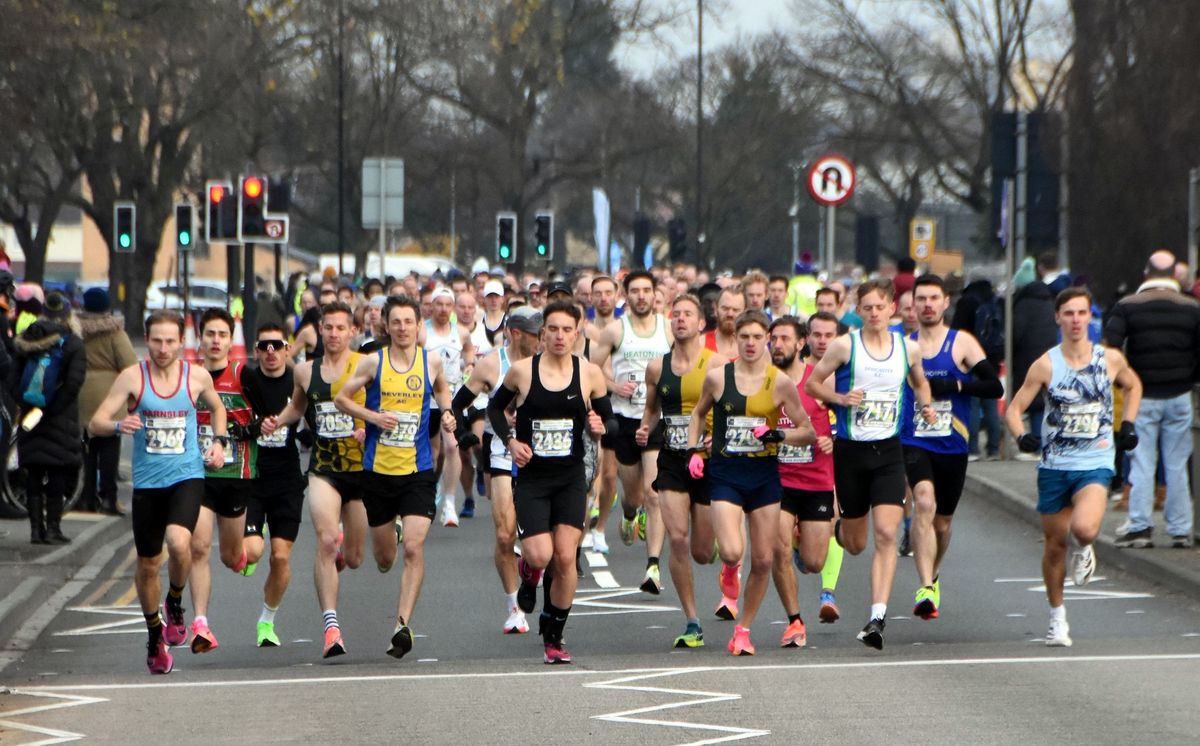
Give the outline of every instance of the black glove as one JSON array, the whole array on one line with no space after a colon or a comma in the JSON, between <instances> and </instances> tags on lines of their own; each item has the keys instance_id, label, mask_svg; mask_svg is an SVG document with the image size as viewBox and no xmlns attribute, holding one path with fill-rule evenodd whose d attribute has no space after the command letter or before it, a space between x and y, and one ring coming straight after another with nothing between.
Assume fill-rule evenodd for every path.
<instances>
[{"instance_id":1,"label":"black glove","mask_svg":"<svg viewBox=\"0 0 1200 746\"><path fill-rule=\"evenodd\" d=\"M760 441L764 444L779 443L783 441L785 437L784 431L777 429L770 429L758 436Z\"/></svg>"},{"instance_id":2,"label":"black glove","mask_svg":"<svg viewBox=\"0 0 1200 746\"><path fill-rule=\"evenodd\" d=\"M456 438L458 442L458 448L462 450L466 450L474 447L480 444L480 440L474 432L469 430L465 431L456 432Z\"/></svg>"},{"instance_id":3,"label":"black glove","mask_svg":"<svg viewBox=\"0 0 1200 746\"><path fill-rule=\"evenodd\" d=\"M1018 438L1017 442L1019 450L1026 453L1032 453L1041 450L1041 437L1030 432L1026 432Z\"/></svg>"},{"instance_id":4,"label":"black glove","mask_svg":"<svg viewBox=\"0 0 1200 746\"><path fill-rule=\"evenodd\" d=\"M311 448L314 443L314 435L312 430L306 428L301 430L297 430L295 436L296 441L301 445L307 448Z\"/></svg>"},{"instance_id":5,"label":"black glove","mask_svg":"<svg viewBox=\"0 0 1200 746\"><path fill-rule=\"evenodd\" d=\"M1135 449L1139 443L1139 439L1133 422L1125 421L1121 425L1116 437L1116 444L1118 448L1124 451L1130 451Z\"/></svg>"}]
</instances>

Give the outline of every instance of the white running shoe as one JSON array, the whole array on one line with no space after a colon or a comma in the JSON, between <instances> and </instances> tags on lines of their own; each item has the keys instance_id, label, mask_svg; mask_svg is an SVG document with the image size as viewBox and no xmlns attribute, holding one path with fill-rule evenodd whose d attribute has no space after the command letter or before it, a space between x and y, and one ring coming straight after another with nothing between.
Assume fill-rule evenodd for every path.
<instances>
[{"instance_id":1,"label":"white running shoe","mask_svg":"<svg viewBox=\"0 0 1200 746\"><path fill-rule=\"evenodd\" d=\"M459 521L458 516L451 502L446 502L443 507L441 523L443 527L459 527Z\"/></svg>"},{"instance_id":2,"label":"white running shoe","mask_svg":"<svg viewBox=\"0 0 1200 746\"><path fill-rule=\"evenodd\" d=\"M592 538L592 550L604 555L608 555L610 550L603 532L598 530L593 529L591 532Z\"/></svg>"},{"instance_id":3,"label":"white running shoe","mask_svg":"<svg viewBox=\"0 0 1200 746\"><path fill-rule=\"evenodd\" d=\"M1070 630L1069 625L1065 619L1059 620L1052 618L1046 636L1046 645L1052 647L1071 647L1072 641L1069 635Z\"/></svg>"},{"instance_id":4,"label":"white running shoe","mask_svg":"<svg viewBox=\"0 0 1200 746\"><path fill-rule=\"evenodd\" d=\"M1086 585L1092 577L1096 568L1096 559L1094 549L1092 545L1088 545L1074 552L1072 564L1072 579L1077 587Z\"/></svg>"},{"instance_id":5,"label":"white running shoe","mask_svg":"<svg viewBox=\"0 0 1200 746\"><path fill-rule=\"evenodd\" d=\"M529 630L529 626L525 615L518 607L513 606L503 628L504 634L526 634Z\"/></svg>"}]
</instances>

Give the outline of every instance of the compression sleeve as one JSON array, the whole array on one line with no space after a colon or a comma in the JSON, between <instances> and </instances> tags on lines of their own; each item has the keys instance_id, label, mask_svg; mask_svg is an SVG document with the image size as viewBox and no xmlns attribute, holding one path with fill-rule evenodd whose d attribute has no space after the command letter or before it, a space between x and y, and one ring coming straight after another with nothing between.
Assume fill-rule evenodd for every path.
<instances>
[{"instance_id":1,"label":"compression sleeve","mask_svg":"<svg viewBox=\"0 0 1200 746\"><path fill-rule=\"evenodd\" d=\"M609 395L605 395L601 397L591 399L591 407L600 417L604 423L606 433L611 437L615 437L619 431L619 424L616 419L611 405L611 401Z\"/></svg>"},{"instance_id":2,"label":"compression sleeve","mask_svg":"<svg viewBox=\"0 0 1200 746\"><path fill-rule=\"evenodd\" d=\"M487 413L493 429L502 443L506 444L513 434L506 415L506 410L510 403L515 399L517 392L509 389L505 385L500 385L488 406Z\"/></svg>"},{"instance_id":3,"label":"compression sleeve","mask_svg":"<svg viewBox=\"0 0 1200 746\"><path fill-rule=\"evenodd\" d=\"M454 395L451 405L452 411L456 420L458 432L463 432L469 429L470 425L468 419L465 414L465 410L472 404L476 396L466 385L462 385Z\"/></svg>"},{"instance_id":4,"label":"compression sleeve","mask_svg":"<svg viewBox=\"0 0 1200 746\"><path fill-rule=\"evenodd\" d=\"M962 393L975 397L985 399L1000 399L1004 396L1003 386L994 367L987 359L983 359L973 367L971 371L973 378L962 383Z\"/></svg>"}]
</instances>

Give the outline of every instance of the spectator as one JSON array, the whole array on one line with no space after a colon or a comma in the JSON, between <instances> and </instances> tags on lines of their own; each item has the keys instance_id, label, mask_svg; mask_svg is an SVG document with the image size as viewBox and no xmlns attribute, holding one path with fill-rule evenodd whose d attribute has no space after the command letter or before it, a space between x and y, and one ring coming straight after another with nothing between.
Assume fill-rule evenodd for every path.
<instances>
[{"instance_id":1,"label":"spectator","mask_svg":"<svg viewBox=\"0 0 1200 746\"><path fill-rule=\"evenodd\" d=\"M1060 267L1057 255L1054 251L1045 251L1037 257L1037 268L1039 276L1049 289L1053 298L1072 285L1070 271Z\"/></svg>"},{"instance_id":2,"label":"spectator","mask_svg":"<svg viewBox=\"0 0 1200 746\"><path fill-rule=\"evenodd\" d=\"M897 273L893 281L897 298L913 289L916 279L915 275L916 263L911 257L902 257L896 263Z\"/></svg>"},{"instance_id":3,"label":"spectator","mask_svg":"<svg viewBox=\"0 0 1200 746\"><path fill-rule=\"evenodd\" d=\"M69 543L70 539L61 532L61 520L68 475L82 464L82 441L79 420L79 393L85 379L87 362L77 320L73 317L69 302L63 294L53 291L46 296L41 315L14 342L16 354L8 376L8 391L20 404L21 422L36 409L41 409L41 418L26 431L23 426L18 435L18 458L26 473L27 506L31 525L31 544ZM61 343L62 355L54 388L44 393L48 399L45 407L36 407L26 402L22 385L27 362L35 362Z\"/></svg>"},{"instance_id":4,"label":"spectator","mask_svg":"<svg viewBox=\"0 0 1200 746\"><path fill-rule=\"evenodd\" d=\"M955 306L951 328L965 330L978 338L981 336L977 326L980 308L990 305L995 308L996 295L992 284L976 267L968 272L968 282ZM998 458L1001 439L1001 423L996 399L973 399L969 429L969 458L976 459L980 456L979 431L982 426L987 435L986 458L990 460ZM985 348L988 360L997 371L1001 370L1004 359L1003 349L990 349Z\"/></svg>"},{"instance_id":5,"label":"spectator","mask_svg":"<svg viewBox=\"0 0 1200 746\"><path fill-rule=\"evenodd\" d=\"M22 283L16 287L14 298L17 313L13 332L18 335L25 331L42 314L44 297L41 287L32 283Z\"/></svg>"},{"instance_id":6,"label":"spectator","mask_svg":"<svg viewBox=\"0 0 1200 746\"><path fill-rule=\"evenodd\" d=\"M83 294L83 309L78 318L86 355L86 375L79 396L79 422L89 422L121 370L138 363L131 342L120 322L112 313L108 292L103 288L91 288ZM80 509L96 511L112 515L124 515L117 501L117 473L120 451L120 438L114 435L100 437L89 436L84 432L84 481Z\"/></svg>"},{"instance_id":7,"label":"spectator","mask_svg":"<svg viewBox=\"0 0 1200 746\"><path fill-rule=\"evenodd\" d=\"M1135 293L1118 301L1104 327L1105 343L1124 351L1132 367L1143 382L1143 399L1135 423L1142 446L1133 451L1128 521L1116 538L1118 547L1152 547L1153 516L1152 511L1160 447L1165 470L1167 491L1163 514L1173 546L1186 548L1192 546L1193 515L1188 469L1192 448L1193 409L1191 391L1197 370L1197 351L1200 347L1200 303L1182 292L1174 276L1175 256L1168 250L1155 251L1145 267L1145 280Z\"/></svg>"},{"instance_id":8,"label":"spectator","mask_svg":"<svg viewBox=\"0 0 1200 746\"><path fill-rule=\"evenodd\" d=\"M1027 258L1014 278L1013 319L1020 319L1020 323L1013 323L1012 358L1012 371L1013 391L1020 390L1031 364L1057 343L1059 330L1055 317L1055 296L1048 285L1028 271L1032 263ZM1040 437L1044 410L1044 400L1038 396L1030 405L1027 411L1030 432ZM1032 460L1039 459L1038 454L1019 454L1018 458ZM1027 283L1022 285L1018 282L1027 279Z\"/></svg>"}]
</instances>

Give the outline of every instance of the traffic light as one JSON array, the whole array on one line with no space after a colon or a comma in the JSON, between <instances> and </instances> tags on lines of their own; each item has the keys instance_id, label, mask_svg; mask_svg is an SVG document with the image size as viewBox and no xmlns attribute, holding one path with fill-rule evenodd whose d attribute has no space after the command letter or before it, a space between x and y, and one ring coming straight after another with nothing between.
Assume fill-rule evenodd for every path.
<instances>
[{"instance_id":1,"label":"traffic light","mask_svg":"<svg viewBox=\"0 0 1200 746\"><path fill-rule=\"evenodd\" d=\"M539 211L535 214L534 229L534 240L536 258L549 262L553 259L553 213L548 211Z\"/></svg>"},{"instance_id":2,"label":"traffic light","mask_svg":"<svg viewBox=\"0 0 1200 746\"><path fill-rule=\"evenodd\" d=\"M204 226L206 242L236 239L236 195L233 194L231 185L228 181L210 180L206 182L205 217Z\"/></svg>"},{"instance_id":3,"label":"traffic light","mask_svg":"<svg viewBox=\"0 0 1200 746\"><path fill-rule=\"evenodd\" d=\"M512 212L498 212L497 217L497 230L496 257L498 262L505 263L513 263L516 259L517 214Z\"/></svg>"},{"instance_id":4,"label":"traffic light","mask_svg":"<svg viewBox=\"0 0 1200 746\"><path fill-rule=\"evenodd\" d=\"M128 201L114 202L113 238L112 245L113 251L123 253L133 253L136 249L136 208L133 202Z\"/></svg>"},{"instance_id":5,"label":"traffic light","mask_svg":"<svg viewBox=\"0 0 1200 746\"><path fill-rule=\"evenodd\" d=\"M239 194L237 232L237 237L239 241L253 240L265 234L264 217L267 208L266 201L266 182L259 176L244 176L239 179Z\"/></svg>"},{"instance_id":6,"label":"traffic light","mask_svg":"<svg viewBox=\"0 0 1200 746\"><path fill-rule=\"evenodd\" d=\"M177 250L182 251L191 251L195 242L195 210L190 202L180 202L175 205L175 226L177 242Z\"/></svg>"},{"instance_id":7,"label":"traffic light","mask_svg":"<svg viewBox=\"0 0 1200 746\"><path fill-rule=\"evenodd\" d=\"M687 232L685 220L679 218L674 218L668 222L669 256L670 260L674 262L680 262L686 259L687 250L686 241Z\"/></svg>"}]
</instances>

